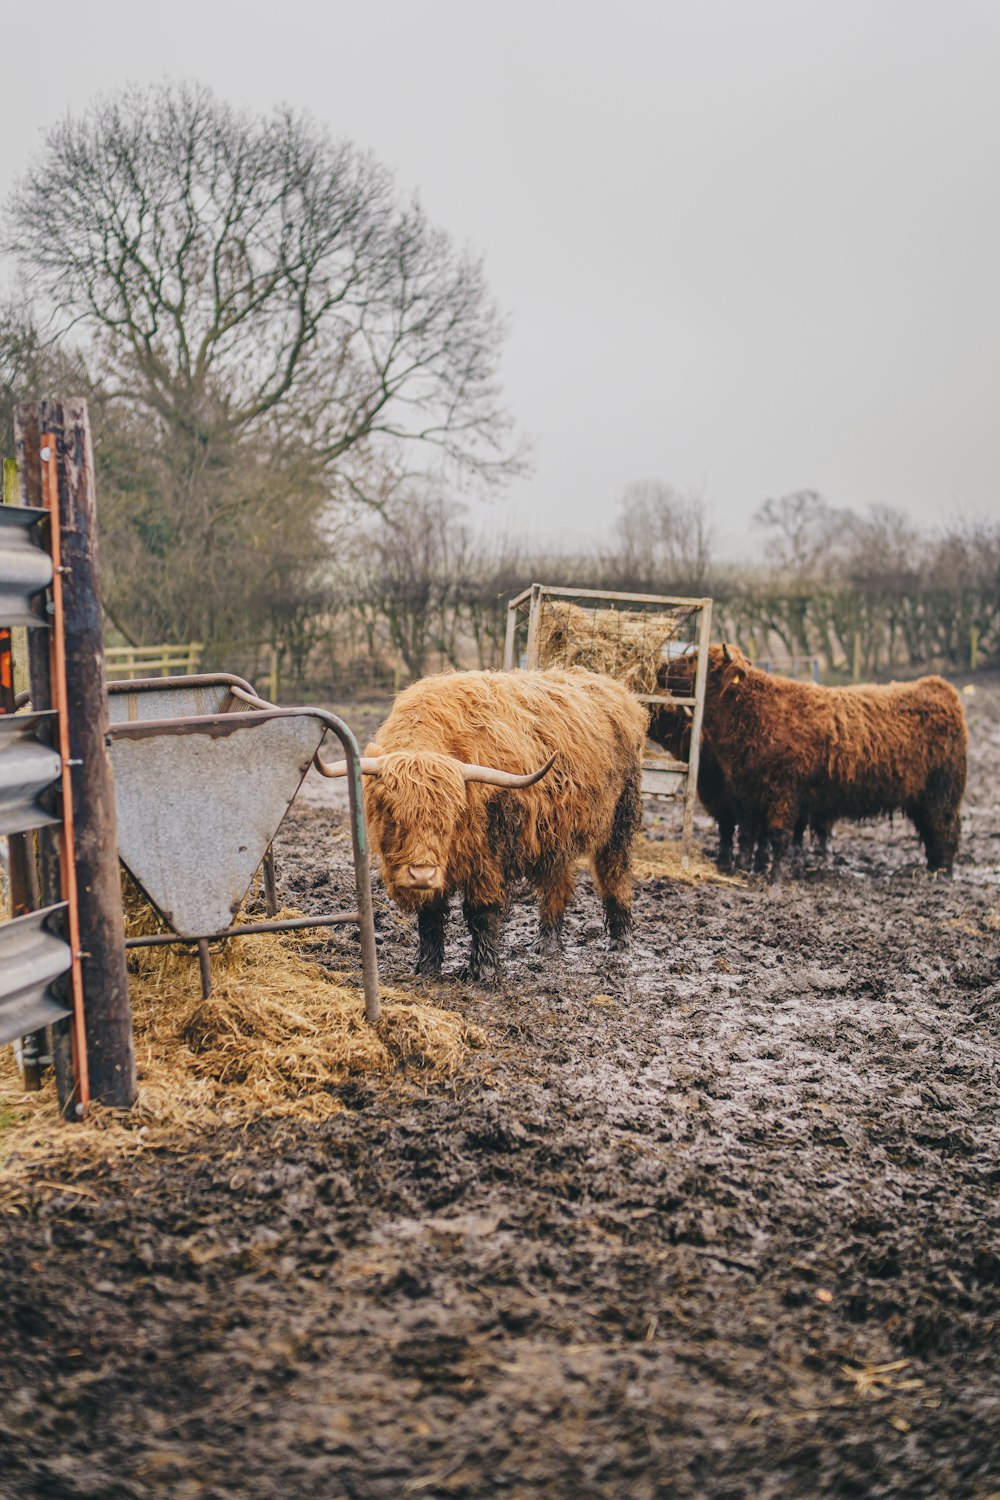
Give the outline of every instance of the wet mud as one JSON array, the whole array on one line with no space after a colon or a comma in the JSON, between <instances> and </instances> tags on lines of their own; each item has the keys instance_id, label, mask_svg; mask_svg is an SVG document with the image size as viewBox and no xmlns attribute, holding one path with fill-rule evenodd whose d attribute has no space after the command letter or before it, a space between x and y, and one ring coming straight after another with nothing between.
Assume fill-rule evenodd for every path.
<instances>
[{"instance_id":1,"label":"wet mud","mask_svg":"<svg viewBox=\"0 0 1000 1500\"><path fill-rule=\"evenodd\" d=\"M33 1180L0 1224L0 1493L4 1500L141 1497L580 1497L997 1496L1000 1492L1000 1067L1000 681L967 698L973 763L955 879L928 878L908 824L840 827L827 865L808 853L796 877L777 887L644 883L636 895L636 944L625 957L606 952L599 900L582 874L560 958L537 957L532 904L519 897L507 923L505 981L495 990L461 984L467 941L453 918L443 982L414 980L411 923L378 897L383 976L460 1009L484 1029L488 1045L448 1084L343 1087L344 1111L323 1125L265 1121L58 1182ZM337 803L297 807L279 838L279 875L286 894L309 911L350 904L346 818ZM337 968L356 961L356 938L342 928L325 954ZM653 832L676 830L673 810Z\"/></svg>"}]
</instances>

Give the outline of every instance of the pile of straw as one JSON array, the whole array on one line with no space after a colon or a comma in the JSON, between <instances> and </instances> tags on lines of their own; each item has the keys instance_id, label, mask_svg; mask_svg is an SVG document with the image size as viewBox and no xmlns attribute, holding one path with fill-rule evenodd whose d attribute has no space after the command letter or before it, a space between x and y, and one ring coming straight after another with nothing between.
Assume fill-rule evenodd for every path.
<instances>
[{"instance_id":1,"label":"pile of straw","mask_svg":"<svg viewBox=\"0 0 1000 1500\"><path fill-rule=\"evenodd\" d=\"M125 1116L95 1108L86 1124L60 1126L51 1076L39 1093L23 1094L12 1049L0 1049L0 1128L0 1179L16 1175L23 1165L70 1152L93 1158L129 1154L197 1129L264 1117L291 1116L308 1122L327 1118L343 1108L337 1087L361 1075L384 1079L448 1078L462 1066L469 1049L484 1045L484 1034L458 1014L391 989L382 989L382 1018L374 1027L365 1022L363 997L346 976L331 973L300 950L316 936L303 932L255 934L218 945L212 955L213 993L206 1001L201 998L198 963L193 951L163 947L129 950L130 988L140 1094L136 1108ZM132 893L126 906L129 932L157 930L156 914Z\"/></svg>"},{"instance_id":2,"label":"pile of straw","mask_svg":"<svg viewBox=\"0 0 1000 1500\"><path fill-rule=\"evenodd\" d=\"M663 647L675 635L683 616L666 611L646 612L605 608L587 609L567 601L544 600L539 621L538 658L540 666L584 667L617 678L635 693L657 693L657 672L663 660Z\"/></svg>"},{"instance_id":3,"label":"pile of straw","mask_svg":"<svg viewBox=\"0 0 1000 1500\"><path fill-rule=\"evenodd\" d=\"M637 880L668 879L690 884L710 882L728 885L744 885L745 881L739 877L723 874L695 848L691 850L687 869L682 864L683 845L679 842L641 838L636 842L634 854L634 872Z\"/></svg>"}]
</instances>

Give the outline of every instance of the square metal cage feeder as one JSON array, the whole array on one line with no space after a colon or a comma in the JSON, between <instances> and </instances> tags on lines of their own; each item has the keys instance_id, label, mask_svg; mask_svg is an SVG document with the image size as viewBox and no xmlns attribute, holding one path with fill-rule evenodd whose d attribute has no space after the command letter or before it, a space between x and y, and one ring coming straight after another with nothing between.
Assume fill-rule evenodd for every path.
<instances>
[{"instance_id":1,"label":"square metal cage feeder","mask_svg":"<svg viewBox=\"0 0 1000 1500\"><path fill-rule=\"evenodd\" d=\"M645 795L684 799L682 863L688 866L692 839L712 608L712 598L690 598L570 588L535 583L508 603L503 669L582 666L621 680L651 712L659 704L691 712L688 759L676 757L647 741L642 773L642 790ZM671 692L660 679L662 666L672 658L698 652L693 695L683 697Z\"/></svg>"}]
</instances>

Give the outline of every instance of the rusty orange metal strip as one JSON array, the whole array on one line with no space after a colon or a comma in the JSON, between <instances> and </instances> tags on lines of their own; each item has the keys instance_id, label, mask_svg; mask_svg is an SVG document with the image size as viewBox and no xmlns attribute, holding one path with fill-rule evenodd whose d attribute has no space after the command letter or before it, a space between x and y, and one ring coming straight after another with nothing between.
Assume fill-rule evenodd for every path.
<instances>
[{"instance_id":1,"label":"rusty orange metal strip","mask_svg":"<svg viewBox=\"0 0 1000 1500\"><path fill-rule=\"evenodd\" d=\"M61 569L61 537L55 436L43 433L39 439L43 479L43 501L50 518L50 540L53 569L52 591L53 609L50 639L50 666L54 706L58 712L58 747L62 762L62 825L60 841L60 869L63 899L68 903L69 940L72 953L71 981L72 1015L71 1032L77 1115L84 1115L90 1103L89 1075L87 1054L73 820L72 774L69 735L63 600L63 581Z\"/></svg>"}]
</instances>

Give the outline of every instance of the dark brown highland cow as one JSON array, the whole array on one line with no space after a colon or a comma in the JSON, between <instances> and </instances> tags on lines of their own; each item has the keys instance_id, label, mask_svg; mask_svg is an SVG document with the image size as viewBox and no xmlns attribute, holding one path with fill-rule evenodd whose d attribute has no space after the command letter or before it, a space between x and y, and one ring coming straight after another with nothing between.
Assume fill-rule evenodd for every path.
<instances>
[{"instance_id":1,"label":"dark brown highland cow","mask_svg":"<svg viewBox=\"0 0 1000 1500\"><path fill-rule=\"evenodd\" d=\"M366 813L388 893L403 909L417 912L419 935L418 973L438 973L443 963L445 922L450 895L462 888L464 916L471 934L470 977L498 968L500 923L512 883L525 878L539 896L541 951L557 952L564 912L573 893L575 860L590 854L612 948L624 947L631 929L632 849L641 818L640 786L647 713L619 682L581 669L541 671L462 672L424 678L403 691L364 757ZM342 761L327 771L344 775Z\"/></svg>"},{"instance_id":2,"label":"dark brown highland cow","mask_svg":"<svg viewBox=\"0 0 1000 1500\"><path fill-rule=\"evenodd\" d=\"M718 867L728 873L738 864L741 869L762 872L767 868L769 845L759 818L753 818L748 809L741 807L723 768L714 752L710 727L703 724L697 783L698 796L705 809L716 822L719 830ZM667 705L659 705L651 711L648 736L682 761L689 760L692 712L689 707L672 708ZM693 695L697 654L691 651L663 664L658 674L658 689L681 697ZM833 823L815 814L800 813L793 835L794 848L801 849L806 829L810 827L821 853L826 854ZM739 832L739 860L734 856L737 828Z\"/></svg>"},{"instance_id":3,"label":"dark brown highland cow","mask_svg":"<svg viewBox=\"0 0 1000 1500\"><path fill-rule=\"evenodd\" d=\"M867 819L899 811L911 819L923 842L929 870L951 871L958 845L960 826L959 812L966 779L967 733L960 699L954 689L939 676L924 677L912 683L833 688L778 678L753 668L741 651L724 645L710 647L703 732L743 821L755 826L770 845L772 878L776 877L796 829L808 821L827 831L838 818Z\"/></svg>"}]
</instances>

